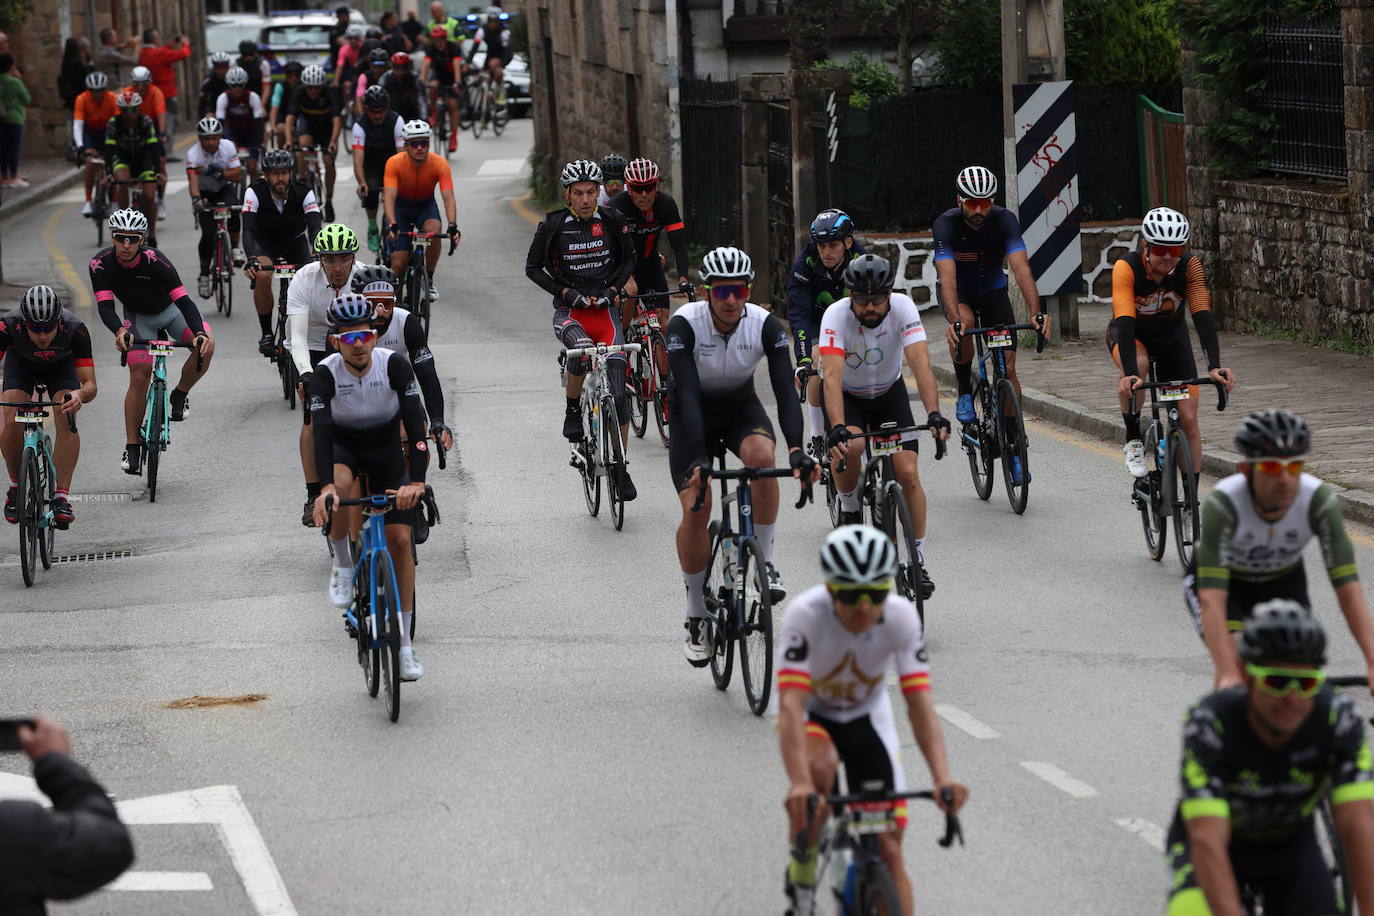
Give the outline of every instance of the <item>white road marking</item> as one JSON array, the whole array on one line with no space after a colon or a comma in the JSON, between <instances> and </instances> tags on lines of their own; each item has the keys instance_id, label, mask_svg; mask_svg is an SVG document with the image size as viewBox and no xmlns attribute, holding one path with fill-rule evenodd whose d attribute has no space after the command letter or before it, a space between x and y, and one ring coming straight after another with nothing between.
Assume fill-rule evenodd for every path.
<instances>
[{"instance_id":1,"label":"white road marking","mask_svg":"<svg viewBox=\"0 0 1374 916\"><path fill-rule=\"evenodd\" d=\"M983 740L999 738L1001 734L964 711L947 704L937 704L935 708L938 715L947 722L974 738Z\"/></svg>"},{"instance_id":2,"label":"white road marking","mask_svg":"<svg viewBox=\"0 0 1374 916\"><path fill-rule=\"evenodd\" d=\"M1062 791L1076 798L1086 798L1095 796L1099 794L1093 787L1069 775L1064 771L1050 763L1031 761L1022 761L1021 766Z\"/></svg>"},{"instance_id":3,"label":"white road marking","mask_svg":"<svg viewBox=\"0 0 1374 916\"><path fill-rule=\"evenodd\" d=\"M1146 843L1159 852L1163 852L1165 845L1165 832L1163 828L1149 821L1138 818L1121 818L1114 821L1117 825L1141 838Z\"/></svg>"},{"instance_id":4,"label":"white road marking","mask_svg":"<svg viewBox=\"0 0 1374 916\"><path fill-rule=\"evenodd\" d=\"M201 872L127 872L103 889L114 891L209 891L213 889L212 883L208 874Z\"/></svg>"},{"instance_id":5,"label":"white road marking","mask_svg":"<svg viewBox=\"0 0 1374 916\"><path fill-rule=\"evenodd\" d=\"M526 164L526 160L522 158L499 158L485 160L475 173L477 177L511 176L521 174Z\"/></svg>"}]
</instances>

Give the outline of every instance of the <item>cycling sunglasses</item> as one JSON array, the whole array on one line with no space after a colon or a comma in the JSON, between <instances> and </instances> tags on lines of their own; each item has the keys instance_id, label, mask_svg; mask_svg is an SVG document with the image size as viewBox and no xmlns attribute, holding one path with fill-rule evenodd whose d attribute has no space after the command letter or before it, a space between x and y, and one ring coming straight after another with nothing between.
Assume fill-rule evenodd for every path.
<instances>
[{"instance_id":1,"label":"cycling sunglasses","mask_svg":"<svg viewBox=\"0 0 1374 916\"><path fill-rule=\"evenodd\" d=\"M27 324L27 329L36 334L45 334L50 333L57 329L59 322L55 321L47 324Z\"/></svg>"},{"instance_id":2,"label":"cycling sunglasses","mask_svg":"<svg viewBox=\"0 0 1374 916\"><path fill-rule=\"evenodd\" d=\"M407 146L417 149L429 148L431 141L427 140L413 140L407 141Z\"/></svg>"},{"instance_id":3,"label":"cycling sunglasses","mask_svg":"<svg viewBox=\"0 0 1374 916\"><path fill-rule=\"evenodd\" d=\"M1248 674L1255 679L1256 686L1265 693L1277 697L1284 697L1294 693L1301 698L1307 698L1315 695L1326 681L1326 672L1319 668L1310 669L1276 668L1261 666L1247 663L1245 667Z\"/></svg>"},{"instance_id":4,"label":"cycling sunglasses","mask_svg":"<svg viewBox=\"0 0 1374 916\"><path fill-rule=\"evenodd\" d=\"M992 198L975 198L965 197L961 199L963 204L971 210L978 212L990 210L994 202Z\"/></svg>"},{"instance_id":5,"label":"cycling sunglasses","mask_svg":"<svg viewBox=\"0 0 1374 916\"><path fill-rule=\"evenodd\" d=\"M892 583L888 582L870 586L851 586L831 585L830 590L833 597L840 603L851 605L857 605L865 596L875 605L883 603L890 594Z\"/></svg>"},{"instance_id":6,"label":"cycling sunglasses","mask_svg":"<svg viewBox=\"0 0 1374 916\"><path fill-rule=\"evenodd\" d=\"M856 305L862 306L879 305L886 301L889 295L888 293L853 293L851 296L851 302Z\"/></svg>"},{"instance_id":7,"label":"cycling sunglasses","mask_svg":"<svg viewBox=\"0 0 1374 916\"><path fill-rule=\"evenodd\" d=\"M1151 254L1156 257L1180 257L1183 251L1183 246L1179 245L1158 245L1150 244L1149 249Z\"/></svg>"},{"instance_id":8,"label":"cycling sunglasses","mask_svg":"<svg viewBox=\"0 0 1374 916\"><path fill-rule=\"evenodd\" d=\"M626 186L631 193L648 193L654 191L658 186L658 181L647 183L637 183L625 182Z\"/></svg>"},{"instance_id":9,"label":"cycling sunglasses","mask_svg":"<svg viewBox=\"0 0 1374 916\"><path fill-rule=\"evenodd\" d=\"M377 332L373 330L359 330L355 331L344 332L338 335L340 342L346 345L357 345L365 343L376 338Z\"/></svg>"},{"instance_id":10,"label":"cycling sunglasses","mask_svg":"<svg viewBox=\"0 0 1374 916\"><path fill-rule=\"evenodd\" d=\"M1259 459L1251 462L1252 467L1268 475L1277 475L1285 471L1294 475L1299 475L1304 471L1305 461L1301 460Z\"/></svg>"},{"instance_id":11,"label":"cycling sunglasses","mask_svg":"<svg viewBox=\"0 0 1374 916\"><path fill-rule=\"evenodd\" d=\"M119 243L136 244L142 242L143 236L139 234L113 233L111 235L112 241Z\"/></svg>"},{"instance_id":12,"label":"cycling sunglasses","mask_svg":"<svg viewBox=\"0 0 1374 916\"><path fill-rule=\"evenodd\" d=\"M709 287L711 291L711 298L723 300L728 299L733 296L737 299L749 299L749 283L722 283L717 285Z\"/></svg>"}]
</instances>

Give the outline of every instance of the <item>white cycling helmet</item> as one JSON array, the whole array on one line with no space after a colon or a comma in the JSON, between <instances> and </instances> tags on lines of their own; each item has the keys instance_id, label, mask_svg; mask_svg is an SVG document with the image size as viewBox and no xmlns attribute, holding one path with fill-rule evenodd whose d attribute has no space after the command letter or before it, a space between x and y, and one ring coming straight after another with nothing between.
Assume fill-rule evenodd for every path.
<instances>
[{"instance_id":1,"label":"white cycling helmet","mask_svg":"<svg viewBox=\"0 0 1374 916\"><path fill-rule=\"evenodd\" d=\"M429 123L422 119L416 119L405 122L402 130L403 138L407 141L418 139L429 139L432 135L432 129Z\"/></svg>"},{"instance_id":2,"label":"white cycling helmet","mask_svg":"<svg viewBox=\"0 0 1374 916\"><path fill-rule=\"evenodd\" d=\"M982 166L975 165L964 168L958 175L956 185L959 195L968 198L991 198L996 194L998 187L998 182L995 174L989 169Z\"/></svg>"},{"instance_id":3,"label":"white cycling helmet","mask_svg":"<svg viewBox=\"0 0 1374 916\"><path fill-rule=\"evenodd\" d=\"M102 71L97 70L88 74L85 81L85 85L87 89L96 91L108 88L108 76Z\"/></svg>"},{"instance_id":4,"label":"white cycling helmet","mask_svg":"<svg viewBox=\"0 0 1374 916\"><path fill-rule=\"evenodd\" d=\"M722 246L709 251L703 260L700 272L703 281L710 282L714 280L741 278L752 280L755 275L751 260L746 253L735 247Z\"/></svg>"},{"instance_id":5,"label":"white cycling helmet","mask_svg":"<svg viewBox=\"0 0 1374 916\"><path fill-rule=\"evenodd\" d=\"M219 135L223 135L223 126L220 120L212 116L206 116L197 123L197 134L202 137Z\"/></svg>"},{"instance_id":6,"label":"white cycling helmet","mask_svg":"<svg viewBox=\"0 0 1374 916\"><path fill-rule=\"evenodd\" d=\"M873 585L892 580L897 568L897 551L891 539L879 529L867 525L851 524L837 527L825 538L819 555L825 581L833 585Z\"/></svg>"},{"instance_id":7,"label":"white cycling helmet","mask_svg":"<svg viewBox=\"0 0 1374 916\"><path fill-rule=\"evenodd\" d=\"M318 65L310 65L305 67L301 74L301 83L307 87L322 86L327 82L327 76L324 69Z\"/></svg>"},{"instance_id":8,"label":"white cycling helmet","mask_svg":"<svg viewBox=\"0 0 1374 916\"><path fill-rule=\"evenodd\" d=\"M146 234L148 230L148 224L147 217L142 211L130 208L114 210L108 218L108 227L111 232L132 233Z\"/></svg>"},{"instance_id":9,"label":"white cycling helmet","mask_svg":"<svg viewBox=\"0 0 1374 916\"><path fill-rule=\"evenodd\" d=\"M246 86L248 81L248 73L243 67L235 66L228 71L225 77L226 84L230 87L239 87Z\"/></svg>"},{"instance_id":10,"label":"white cycling helmet","mask_svg":"<svg viewBox=\"0 0 1374 916\"><path fill-rule=\"evenodd\" d=\"M57 321L61 314L62 306L55 292L47 285L37 285L28 289L21 298L19 307L21 316L26 323L37 325L47 325Z\"/></svg>"},{"instance_id":11,"label":"white cycling helmet","mask_svg":"<svg viewBox=\"0 0 1374 916\"><path fill-rule=\"evenodd\" d=\"M364 26L356 23L348 26L344 35L348 38L363 38L366 30Z\"/></svg>"},{"instance_id":12,"label":"white cycling helmet","mask_svg":"<svg viewBox=\"0 0 1374 916\"><path fill-rule=\"evenodd\" d=\"M224 66L228 65L232 62L232 58L230 54L224 51L217 51L210 55L209 60L211 67Z\"/></svg>"},{"instance_id":13,"label":"white cycling helmet","mask_svg":"<svg viewBox=\"0 0 1374 916\"><path fill-rule=\"evenodd\" d=\"M151 72L146 66L136 66L131 71L130 79L131 83L143 83L151 81Z\"/></svg>"},{"instance_id":14,"label":"white cycling helmet","mask_svg":"<svg viewBox=\"0 0 1374 916\"><path fill-rule=\"evenodd\" d=\"M1141 227L1141 234L1148 243L1163 245L1185 245L1190 237L1190 225L1186 217L1177 211L1167 207L1158 207L1151 210L1145 215Z\"/></svg>"},{"instance_id":15,"label":"white cycling helmet","mask_svg":"<svg viewBox=\"0 0 1374 916\"><path fill-rule=\"evenodd\" d=\"M577 183L585 182L602 183L604 179L600 166L592 161L584 159L579 159L567 163L561 173L560 180L562 187L568 188Z\"/></svg>"}]
</instances>

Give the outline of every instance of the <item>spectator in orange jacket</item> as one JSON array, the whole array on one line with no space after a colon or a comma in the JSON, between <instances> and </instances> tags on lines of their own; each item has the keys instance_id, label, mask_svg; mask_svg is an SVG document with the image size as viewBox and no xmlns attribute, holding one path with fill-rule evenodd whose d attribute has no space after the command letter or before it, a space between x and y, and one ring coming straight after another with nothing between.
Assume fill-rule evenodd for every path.
<instances>
[{"instance_id":1,"label":"spectator in orange jacket","mask_svg":"<svg viewBox=\"0 0 1374 916\"><path fill-rule=\"evenodd\" d=\"M192 50L185 34L179 35L171 42L164 46L160 46L160 35L156 29L148 28L143 32L143 46L139 52L138 63L150 70L153 84L159 88L164 96L166 108L165 131L169 138L175 136L178 108L178 89L174 64L190 56ZM168 156L168 161L178 161L175 157Z\"/></svg>"}]
</instances>

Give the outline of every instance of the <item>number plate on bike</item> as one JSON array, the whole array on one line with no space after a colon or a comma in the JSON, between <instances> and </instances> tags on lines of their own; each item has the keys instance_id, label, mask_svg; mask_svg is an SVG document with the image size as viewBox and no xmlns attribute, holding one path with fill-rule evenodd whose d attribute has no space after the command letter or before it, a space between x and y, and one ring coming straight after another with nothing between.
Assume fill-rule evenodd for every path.
<instances>
[{"instance_id":1,"label":"number plate on bike","mask_svg":"<svg viewBox=\"0 0 1374 916\"><path fill-rule=\"evenodd\" d=\"M153 355L158 356L167 356L171 355L175 348L174 343L170 341L150 341L147 346L148 352Z\"/></svg>"},{"instance_id":2,"label":"number plate on bike","mask_svg":"<svg viewBox=\"0 0 1374 916\"><path fill-rule=\"evenodd\" d=\"M43 408L19 408L16 412L16 419L18 423L35 422L41 422L50 415L47 409Z\"/></svg>"},{"instance_id":3,"label":"number plate on bike","mask_svg":"<svg viewBox=\"0 0 1374 916\"><path fill-rule=\"evenodd\" d=\"M1189 399L1190 395L1188 386L1178 386L1176 387L1166 387L1158 389L1158 399L1161 401L1173 401Z\"/></svg>"},{"instance_id":4,"label":"number plate on bike","mask_svg":"<svg viewBox=\"0 0 1374 916\"><path fill-rule=\"evenodd\" d=\"M293 279L296 274L296 270L293 268L276 268L274 271L274 276L280 280L288 280Z\"/></svg>"},{"instance_id":5,"label":"number plate on bike","mask_svg":"<svg viewBox=\"0 0 1374 916\"><path fill-rule=\"evenodd\" d=\"M853 818L851 830L853 834L877 834L895 832L898 827L895 808L891 803L880 802L878 803L857 803L851 806Z\"/></svg>"},{"instance_id":6,"label":"number plate on bike","mask_svg":"<svg viewBox=\"0 0 1374 916\"><path fill-rule=\"evenodd\" d=\"M990 331L985 336L986 346L991 349L998 348L1005 348L1013 346L1013 334L1009 331Z\"/></svg>"},{"instance_id":7,"label":"number plate on bike","mask_svg":"<svg viewBox=\"0 0 1374 916\"><path fill-rule=\"evenodd\" d=\"M871 452L875 455L880 455L891 454L901 450L902 446L902 440L900 435L893 436L870 436Z\"/></svg>"}]
</instances>

